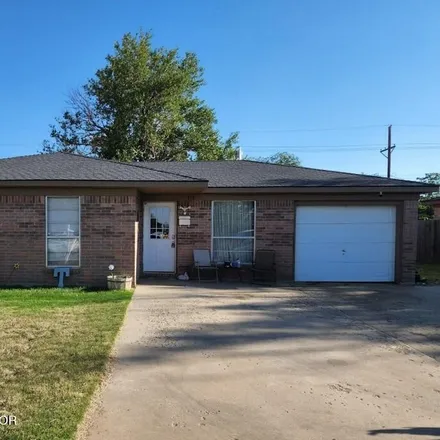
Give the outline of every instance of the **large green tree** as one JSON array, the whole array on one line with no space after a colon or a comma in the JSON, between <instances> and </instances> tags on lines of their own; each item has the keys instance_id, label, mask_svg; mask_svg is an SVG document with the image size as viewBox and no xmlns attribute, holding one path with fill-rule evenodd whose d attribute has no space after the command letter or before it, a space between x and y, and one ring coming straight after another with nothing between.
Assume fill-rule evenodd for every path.
<instances>
[{"instance_id":1,"label":"large green tree","mask_svg":"<svg viewBox=\"0 0 440 440\"><path fill-rule=\"evenodd\" d=\"M237 154L236 144L239 136L235 133L223 140L215 126L217 120L214 112L197 94L204 82L202 69L195 54L187 52L182 58L176 49L152 48L150 33L141 32L135 35L127 34L114 45L114 53L106 57L106 65L81 87L71 93L68 99L68 108L51 128L51 140L43 141L43 152L62 151L125 161L163 160L186 160L190 159L205 160L235 159Z\"/></svg>"},{"instance_id":2,"label":"large green tree","mask_svg":"<svg viewBox=\"0 0 440 440\"><path fill-rule=\"evenodd\" d=\"M425 201L431 199L429 198L438 197L440 193L436 192L438 193L426 194L422 195L420 200L418 209L419 215L419 219L425 220L433 218L434 214L433 208L431 204L426 204ZM431 184L440 186L440 173L433 172L431 173L425 173L424 177L417 178L417 180L423 183Z\"/></svg>"}]
</instances>

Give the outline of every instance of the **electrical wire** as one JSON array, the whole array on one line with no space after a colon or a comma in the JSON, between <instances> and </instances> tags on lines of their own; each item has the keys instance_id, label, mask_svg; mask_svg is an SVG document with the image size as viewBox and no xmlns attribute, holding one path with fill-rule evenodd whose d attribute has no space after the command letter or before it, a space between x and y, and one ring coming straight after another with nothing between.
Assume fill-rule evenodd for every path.
<instances>
[{"instance_id":1,"label":"electrical wire","mask_svg":"<svg viewBox=\"0 0 440 440\"><path fill-rule=\"evenodd\" d=\"M347 145L333 146L264 146L241 146L241 148L246 149L257 151L261 149L268 150L274 150L281 151L290 150L306 152L321 152L344 151L369 151L378 150L377 146L378 147L384 147L384 144L378 144L375 146L374 144L367 146L351 146ZM440 150L440 144L436 144L432 145L423 145L419 147L413 146L401 146L397 145L398 150L411 150L415 151L426 150Z\"/></svg>"},{"instance_id":2,"label":"electrical wire","mask_svg":"<svg viewBox=\"0 0 440 440\"><path fill-rule=\"evenodd\" d=\"M373 124L367 125L334 127L312 128L296 128L274 129L267 128L257 129L249 129L235 130L241 133L250 132L309 132L332 131L341 131L358 130L376 128L381 128L388 127L390 124ZM423 128L440 128L440 124L392 124L393 127Z\"/></svg>"},{"instance_id":3,"label":"electrical wire","mask_svg":"<svg viewBox=\"0 0 440 440\"><path fill-rule=\"evenodd\" d=\"M371 147L384 147L384 143L379 143L377 144L358 144L324 145L242 145L241 148L253 148L251 149L260 148L268 149L272 148L279 149L288 148L311 149L316 148L320 148L324 149L329 148L346 148ZM440 142L432 143L399 143L399 148L402 144L403 146L407 145L416 146L423 145L419 148L426 148L426 146L440 147Z\"/></svg>"},{"instance_id":4,"label":"electrical wire","mask_svg":"<svg viewBox=\"0 0 440 440\"><path fill-rule=\"evenodd\" d=\"M419 128L440 128L440 125L436 124L392 124L394 128L395 127L409 127L414 128L412 127Z\"/></svg>"},{"instance_id":5,"label":"electrical wire","mask_svg":"<svg viewBox=\"0 0 440 440\"><path fill-rule=\"evenodd\" d=\"M353 130L375 128L383 128L389 126L385 124L377 124L375 125L352 126L344 127L337 127L315 128L279 129L252 129L236 130L241 133L248 132L308 132L331 131L338 131Z\"/></svg>"},{"instance_id":6,"label":"electrical wire","mask_svg":"<svg viewBox=\"0 0 440 440\"><path fill-rule=\"evenodd\" d=\"M354 152L371 151L378 151L378 149L374 147L358 147L348 148L347 146L333 147L322 147L314 146L313 148L309 147L279 146L281 147L265 147L261 146L258 148L246 146L242 146L241 148L250 150L258 152L259 148L270 151L274 150L279 151L285 151L290 150L294 152L311 153L328 153L336 151ZM435 146L423 146L418 148L412 147L397 147L398 151L403 150L417 151L424 150L440 150L440 144Z\"/></svg>"}]
</instances>

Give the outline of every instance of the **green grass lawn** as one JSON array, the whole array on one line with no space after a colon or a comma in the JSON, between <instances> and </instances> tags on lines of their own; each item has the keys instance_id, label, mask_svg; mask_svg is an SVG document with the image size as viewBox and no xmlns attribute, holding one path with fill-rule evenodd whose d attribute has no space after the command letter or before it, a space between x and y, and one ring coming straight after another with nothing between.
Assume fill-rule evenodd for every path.
<instances>
[{"instance_id":1,"label":"green grass lawn","mask_svg":"<svg viewBox=\"0 0 440 440\"><path fill-rule=\"evenodd\" d=\"M61 289L0 289L0 416L7 414L16 416L17 422L16 426L0 426L0 439L17 440L51 440L72 439L94 392L102 378L115 337L121 325L132 293L121 291L91 291L65 288Z\"/></svg>"},{"instance_id":2,"label":"green grass lawn","mask_svg":"<svg viewBox=\"0 0 440 440\"><path fill-rule=\"evenodd\" d=\"M432 284L432 283L436 284L440 283L440 264L436 263L438 264L427 264L419 265L418 268L421 277L426 279L428 283Z\"/></svg>"}]
</instances>

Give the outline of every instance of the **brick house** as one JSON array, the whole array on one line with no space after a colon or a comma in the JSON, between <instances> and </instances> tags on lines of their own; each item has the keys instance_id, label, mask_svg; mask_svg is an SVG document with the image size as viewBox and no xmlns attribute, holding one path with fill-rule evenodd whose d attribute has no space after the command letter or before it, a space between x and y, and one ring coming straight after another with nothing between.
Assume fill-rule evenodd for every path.
<instances>
[{"instance_id":1,"label":"brick house","mask_svg":"<svg viewBox=\"0 0 440 440\"><path fill-rule=\"evenodd\" d=\"M419 194L437 191L437 187L415 182L298 167L291 167L246 161L121 163L61 153L0 159L0 285L34 284L55 286L54 267L65 266L71 267L71 276L65 281L70 285L103 285L111 263L118 273L133 275L135 281L145 273L183 273L192 263L192 249L209 249L217 262L239 258L243 265L252 264L256 249L272 249L276 252L277 272L280 279L299 281L372 281L410 283L414 281L417 238L417 206Z\"/></svg>"}]
</instances>

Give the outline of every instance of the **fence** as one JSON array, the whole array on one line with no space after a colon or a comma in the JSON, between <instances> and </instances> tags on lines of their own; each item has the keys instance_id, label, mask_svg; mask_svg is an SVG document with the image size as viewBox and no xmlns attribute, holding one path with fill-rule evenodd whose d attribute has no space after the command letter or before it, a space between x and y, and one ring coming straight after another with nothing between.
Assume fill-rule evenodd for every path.
<instances>
[{"instance_id":1,"label":"fence","mask_svg":"<svg viewBox=\"0 0 440 440\"><path fill-rule=\"evenodd\" d=\"M440 263L440 220L419 220L418 225L418 238L417 261L419 263Z\"/></svg>"}]
</instances>

